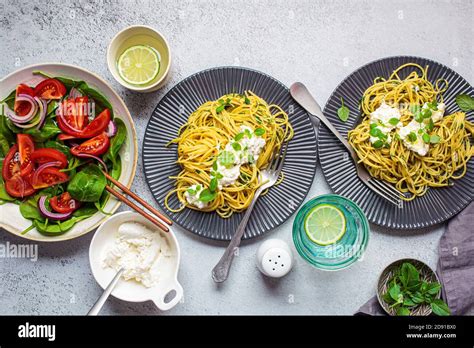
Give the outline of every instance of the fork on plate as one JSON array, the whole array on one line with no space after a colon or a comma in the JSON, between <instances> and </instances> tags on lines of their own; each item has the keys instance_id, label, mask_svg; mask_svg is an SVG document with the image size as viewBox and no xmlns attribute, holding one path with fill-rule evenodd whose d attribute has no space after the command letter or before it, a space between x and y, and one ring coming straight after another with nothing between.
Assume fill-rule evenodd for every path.
<instances>
[{"instance_id":1,"label":"fork on plate","mask_svg":"<svg viewBox=\"0 0 474 348\"><path fill-rule=\"evenodd\" d=\"M215 282L220 283L224 282L228 277L229 271L237 248L239 247L251 214L257 200L263 191L273 186L277 182L281 172L286 155L288 144L286 141L279 149L274 152L267 168L261 171L259 180L262 184L256 191L252 200L243 217L223 255L212 271L212 277Z\"/></svg>"}]
</instances>

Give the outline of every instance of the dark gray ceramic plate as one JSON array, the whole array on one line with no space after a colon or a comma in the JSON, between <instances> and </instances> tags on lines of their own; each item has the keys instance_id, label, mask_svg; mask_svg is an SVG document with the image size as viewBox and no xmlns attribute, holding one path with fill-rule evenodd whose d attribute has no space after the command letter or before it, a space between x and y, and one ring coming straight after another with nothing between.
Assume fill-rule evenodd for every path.
<instances>
[{"instance_id":1,"label":"dark gray ceramic plate","mask_svg":"<svg viewBox=\"0 0 474 348\"><path fill-rule=\"evenodd\" d=\"M346 152L343 147L322 123L319 127L318 142L318 151L323 172L329 185L335 193L348 197L357 203L367 216L369 221L378 225L399 229L417 229L440 223L447 220L458 213L474 199L474 161L469 161L467 173L462 179L454 181L453 187L439 188L430 188L426 194L409 202L404 202L403 207L399 208L387 202L369 189L357 177L355 167L352 161L346 159ZM428 77L431 82L441 78L449 80L449 89L443 94L448 114L459 110L455 102L455 96L463 93L474 96L474 90L465 79L449 68L436 62L424 58L403 56L386 58L375 61L360 68L347 77L336 89L331 96L324 109L324 114L344 136L360 122L361 118L358 107L359 102L366 88L372 84L375 77L379 76L388 77L394 69L403 64L413 62L424 66L429 65ZM341 122L337 115L341 96L350 110L350 117L346 123ZM467 113L467 117L470 121L474 121L474 112Z\"/></svg>"},{"instance_id":2,"label":"dark gray ceramic plate","mask_svg":"<svg viewBox=\"0 0 474 348\"><path fill-rule=\"evenodd\" d=\"M154 110L146 129L143 146L143 162L146 179L151 191L159 205L175 223L196 234L208 238L220 240L230 240L240 221L243 214L234 214L230 219L223 219L215 213L207 213L186 209L178 213L171 213L164 205L164 199L167 193L174 188L174 182L169 176L178 174L181 168L174 163L177 159L176 147L165 148L165 144L176 137L179 127L185 123L190 113L208 100L214 100L228 93L242 93L246 90L251 90L271 104L277 104L287 112L295 133L294 138L290 141L284 166L285 180L279 185L270 189L269 193L259 199L247 227L244 238L256 237L278 226L288 219L302 203L310 188L316 171L317 155L317 143L315 131L307 113L293 101L286 86L269 76L254 70L237 67L219 67L197 73L180 82L165 95ZM180 204L175 196L169 200L171 208L177 208Z\"/></svg>"}]
</instances>

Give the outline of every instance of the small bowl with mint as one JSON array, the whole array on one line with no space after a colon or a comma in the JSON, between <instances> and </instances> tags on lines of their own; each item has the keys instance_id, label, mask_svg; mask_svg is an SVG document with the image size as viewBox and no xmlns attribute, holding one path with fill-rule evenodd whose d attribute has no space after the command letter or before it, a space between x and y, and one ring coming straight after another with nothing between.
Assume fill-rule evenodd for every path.
<instances>
[{"instance_id":1,"label":"small bowl with mint","mask_svg":"<svg viewBox=\"0 0 474 348\"><path fill-rule=\"evenodd\" d=\"M450 310L446 303L441 299L441 284L437 275L428 265L421 261L414 259L401 259L390 264L384 269L379 278L377 286L377 297L380 304L387 314L393 316L427 316L433 314L441 316L450 315Z\"/></svg>"}]
</instances>

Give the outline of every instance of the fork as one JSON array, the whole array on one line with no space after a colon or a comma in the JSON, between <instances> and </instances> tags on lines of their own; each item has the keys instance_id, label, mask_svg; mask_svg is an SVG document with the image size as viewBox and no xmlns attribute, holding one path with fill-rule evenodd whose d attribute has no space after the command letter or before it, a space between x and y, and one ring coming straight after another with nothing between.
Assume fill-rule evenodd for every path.
<instances>
[{"instance_id":1,"label":"fork","mask_svg":"<svg viewBox=\"0 0 474 348\"><path fill-rule=\"evenodd\" d=\"M316 117L326 125L326 126L338 139L346 148L355 164L357 173L358 176L367 187L391 203L400 207L402 206L402 200L400 196L400 192L394 187L382 181L377 180L371 176L364 166L358 163L358 157L356 153L345 138L344 138L324 115L319 105L310 93L304 84L297 82L290 86L290 94L312 117L312 121L314 122Z\"/></svg>"},{"instance_id":2,"label":"fork","mask_svg":"<svg viewBox=\"0 0 474 348\"><path fill-rule=\"evenodd\" d=\"M236 251L240 244L253 209L257 200L264 190L273 186L277 181L281 172L286 155L287 149L287 142L285 142L278 151L273 152L270 163L267 168L261 171L259 181L263 183L256 191L253 198L233 236L223 255L212 271L212 278L217 283L223 283L228 277L230 268Z\"/></svg>"}]
</instances>

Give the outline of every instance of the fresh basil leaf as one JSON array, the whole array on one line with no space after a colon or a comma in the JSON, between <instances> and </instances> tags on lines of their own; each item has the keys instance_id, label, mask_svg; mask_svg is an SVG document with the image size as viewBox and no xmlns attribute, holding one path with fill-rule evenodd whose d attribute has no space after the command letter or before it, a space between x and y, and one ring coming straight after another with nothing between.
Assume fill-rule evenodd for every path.
<instances>
[{"instance_id":1,"label":"fresh basil leaf","mask_svg":"<svg viewBox=\"0 0 474 348\"><path fill-rule=\"evenodd\" d=\"M265 134L265 129L261 128L256 128L258 129L255 129L254 133L256 134L254 135L260 136L260 137Z\"/></svg>"},{"instance_id":2,"label":"fresh basil leaf","mask_svg":"<svg viewBox=\"0 0 474 348\"><path fill-rule=\"evenodd\" d=\"M234 141L231 145L235 151L240 151L241 149L241 145L239 143L235 142Z\"/></svg>"},{"instance_id":3,"label":"fresh basil leaf","mask_svg":"<svg viewBox=\"0 0 474 348\"><path fill-rule=\"evenodd\" d=\"M399 295L401 294L399 285L398 284L394 284L391 288L390 286L389 293L390 295L393 300L398 302L399 300Z\"/></svg>"},{"instance_id":4,"label":"fresh basil leaf","mask_svg":"<svg viewBox=\"0 0 474 348\"><path fill-rule=\"evenodd\" d=\"M408 262L404 262L401 267L400 272L401 270L401 278L402 284L406 287L410 287L414 285L419 282L419 272L416 268L415 266Z\"/></svg>"},{"instance_id":5,"label":"fresh basil leaf","mask_svg":"<svg viewBox=\"0 0 474 348\"><path fill-rule=\"evenodd\" d=\"M399 119L395 117L389 119L389 123L394 126L395 126L399 123Z\"/></svg>"},{"instance_id":6,"label":"fresh basil leaf","mask_svg":"<svg viewBox=\"0 0 474 348\"><path fill-rule=\"evenodd\" d=\"M245 133L241 132L239 133L234 137L234 141L238 142L239 141L243 139L244 135L244 134Z\"/></svg>"},{"instance_id":7,"label":"fresh basil leaf","mask_svg":"<svg viewBox=\"0 0 474 348\"><path fill-rule=\"evenodd\" d=\"M396 312L397 316L409 316L410 314L410 310L405 307L401 306L402 307L397 308Z\"/></svg>"},{"instance_id":8,"label":"fresh basil leaf","mask_svg":"<svg viewBox=\"0 0 474 348\"><path fill-rule=\"evenodd\" d=\"M431 302L431 307L433 311L436 315L443 316L447 316L451 314L451 312L448 306L443 300L439 299L436 299Z\"/></svg>"},{"instance_id":9,"label":"fresh basil leaf","mask_svg":"<svg viewBox=\"0 0 474 348\"><path fill-rule=\"evenodd\" d=\"M376 148L377 149L382 147L383 145L384 144L382 140L378 140L376 141L372 144L374 148Z\"/></svg>"},{"instance_id":10,"label":"fresh basil leaf","mask_svg":"<svg viewBox=\"0 0 474 348\"><path fill-rule=\"evenodd\" d=\"M203 190L202 190L200 194L199 199L200 201L206 203L211 201L215 199L217 195L217 192L212 192L208 189L207 188Z\"/></svg>"},{"instance_id":11,"label":"fresh basil leaf","mask_svg":"<svg viewBox=\"0 0 474 348\"><path fill-rule=\"evenodd\" d=\"M430 142L430 136L428 135L429 134L423 133L422 138L423 142L427 144L431 143Z\"/></svg>"},{"instance_id":12,"label":"fresh basil leaf","mask_svg":"<svg viewBox=\"0 0 474 348\"><path fill-rule=\"evenodd\" d=\"M441 287L440 283L436 282L432 282L434 283L428 283L427 285L426 292L431 295L436 295L440 292L441 288Z\"/></svg>"},{"instance_id":13,"label":"fresh basil leaf","mask_svg":"<svg viewBox=\"0 0 474 348\"><path fill-rule=\"evenodd\" d=\"M459 107L462 111L468 112L469 111L474 110L474 99L472 96L465 94L461 94L456 97L456 102Z\"/></svg>"},{"instance_id":14,"label":"fresh basil leaf","mask_svg":"<svg viewBox=\"0 0 474 348\"><path fill-rule=\"evenodd\" d=\"M210 182L209 189L212 192L216 191L218 186L218 181L216 177L214 178L212 178Z\"/></svg>"}]
</instances>

